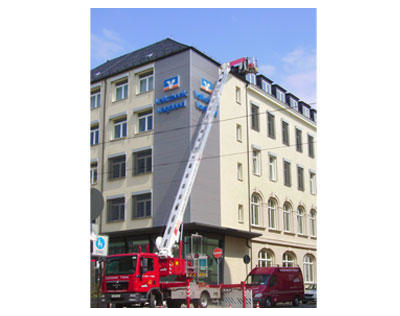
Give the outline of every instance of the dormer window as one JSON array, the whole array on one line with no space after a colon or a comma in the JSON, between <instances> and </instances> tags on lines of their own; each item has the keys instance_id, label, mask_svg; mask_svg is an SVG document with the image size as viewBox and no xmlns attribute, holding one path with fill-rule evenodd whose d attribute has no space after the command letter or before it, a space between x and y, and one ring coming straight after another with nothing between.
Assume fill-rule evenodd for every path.
<instances>
[{"instance_id":1,"label":"dormer window","mask_svg":"<svg viewBox=\"0 0 400 316\"><path fill-rule=\"evenodd\" d=\"M266 82L268 81L262 80L261 81L261 85L263 90L270 94L271 94L271 87L270 83Z\"/></svg>"},{"instance_id":2,"label":"dormer window","mask_svg":"<svg viewBox=\"0 0 400 316\"><path fill-rule=\"evenodd\" d=\"M256 75L252 73L250 73L246 75L246 80L250 83L255 85L256 83Z\"/></svg>"},{"instance_id":3,"label":"dormer window","mask_svg":"<svg viewBox=\"0 0 400 316\"><path fill-rule=\"evenodd\" d=\"M280 101L284 103L285 95L281 90L277 89L276 90L276 98Z\"/></svg>"},{"instance_id":4,"label":"dormer window","mask_svg":"<svg viewBox=\"0 0 400 316\"><path fill-rule=\"evenodd\" d=\"M307 107L303 106L303 115L308 118L310 118L310 111Z\"/></svg>"},{"instance_id":5,"label":"dormer window","mask_svg":"<svg viewBox=\"0 0 400 316\"><path fill-rule=\"evenodd\" d=\"M297 111L298 111L298 103L295 99L291 98L290 99L290 107L291 107Z\"/></svg>"}]
</instances>

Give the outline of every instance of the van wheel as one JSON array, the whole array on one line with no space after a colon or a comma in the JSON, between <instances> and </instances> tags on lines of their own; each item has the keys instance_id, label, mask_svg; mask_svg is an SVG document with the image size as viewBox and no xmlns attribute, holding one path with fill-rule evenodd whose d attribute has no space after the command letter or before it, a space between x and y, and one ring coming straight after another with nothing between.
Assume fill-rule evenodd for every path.
<instances>
[{"instance_id":1,"label":"van wheel","mask_svg":"<svg viewBox=\"0 0 400 316\"><path fill-rule=\"evenodd\" d=\"M270 297L267 297L265 301L265 307L266 307L268 308L273 306L273 305L272 301Z\"/></svg>"},{"instance_id":2,"label":"van wheel","mask_svg":"<svg viewBox=\"0 0 400 316\"><path fill-rule=\"evenodd\" d=\"M293 300L292 302L293 306L298 306L299 304L299 298L296 296Z\"/></svg>"}]
</instances>

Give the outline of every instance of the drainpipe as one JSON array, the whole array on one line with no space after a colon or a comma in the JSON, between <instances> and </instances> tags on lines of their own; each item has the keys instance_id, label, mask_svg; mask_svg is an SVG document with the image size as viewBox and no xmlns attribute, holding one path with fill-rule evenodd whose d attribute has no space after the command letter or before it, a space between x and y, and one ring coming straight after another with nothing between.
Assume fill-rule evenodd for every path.
<instances>
[{"instance_id":1,"label":"drainpipe","mask_svg":"<svg viewBox=\"0 0 400 316\"><path fill-rule=\"evenodd\" d=\"M104 163L105 151L105 138L106 122L105 117L106 119L106 106L107 86L107 79L104 79L104 88L103 109L103 118L102 139L102 146L101 153L102 157L101 172L101 176L100 191L103 195L103 199L104 197L104 182L105 172L104 168L105 162ZM103 207L103 211L100 216L99 231L100 235L102 232L102 223L104 211ZM107 209L106 200L104 204L105 206L105 210Z\"/></svg>"},{"instance_id":2,"label":"drainpipe","mask_svg":"<svg viewBox=\"0 0 400 316\"><path fill-rule=\"evenodd\" d=\"M250 172L249 151L249 124L248 103L248 92L247 94L249 84L250 83L246 82L245 97L246 117L247 144L246 145L247 158L248 166L247 170L248 176L248 199L249 213L248 211L249 217L249 232L251 232L251 208L250 203L251 199L250 182ZM251 257L250 266L250 272L252 269L252 244L249 245L249 239L247 239L247 246L250 250L250 259Z\"/></svg>"}]
</instances>

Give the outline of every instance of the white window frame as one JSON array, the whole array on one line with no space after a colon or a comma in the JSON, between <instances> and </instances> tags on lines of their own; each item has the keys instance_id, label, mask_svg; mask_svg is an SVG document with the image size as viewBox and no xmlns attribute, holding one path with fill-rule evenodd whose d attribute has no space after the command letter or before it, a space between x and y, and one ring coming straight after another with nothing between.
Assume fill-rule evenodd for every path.
<instances>
[{"instance_id":1,"label":"white window frame","mask_svg":"<svg viewBox=\"0 0 400 316\"><path fill-rule=\"evenodd\" d=\"M261 226L261 221L260 223L261 215L261 209L262 205L261 198L258 194L254 193L253 194L251 198L251 225L256 226ZM257 200L257 201L254 200L258 199Z\"/></svg>"},{"instance_id":2,"label":"white window frame","mask_svg":"<svg viewBox=\"0 0 400 316\"><path fill-rule=\"evenodd\" d=\"M284 102L285 98L285 93L278 88L276 88L276 98L280 101L284 103L286 102Z\"/></svg>"},{"instance_id":3,"label":"white window frame","mask_svg":"<svg viewBox=\"0 0 400 316\"><path fill-rule=\"evenodd\" d=\"M115 85L115 101L118 101L123 100L128 98L129 92L129 81L127 76L126 78L125 78L114 83ZM118 90L121 89L121 98L118 98Z\"/></svg>"},{"instance_id":4,"label":"white window frame","mask_svg":"<svg viewBox=\"0 0 400 316\"><path fill-rule=\"evenodd\" d=\"M98 89L94 89L91 93L91 109L99 108L100 106L101 95L101 91L100 88L96 88ZM93 101L94 99L94 103ZM92 104L93 103L95 104Z\"/></svg>"},{"instance_id":5,"label":"white window frame","mask_svg":"<svg viewBox=\"0 0 400 316\"><path fill-rule=\"evenodd\" d=\"M290 204L288 203L284 203L283 208L283 228L284 232L291 232L291 226L292 219L291 221L292 212L292 208Z\"/></svg>"},{"instance_id":6,"label":"white window frame","mask_svg":"<svg viewBox=\"0 0 400 316\"><path fill-rule=\"evenodd\" d=\"M261 176L261 150L258 149L253 147L252 150L252 170L254 175Z\"/></svg>"},{"instance_id":7,"label":"white window frame","mask_svg":"<svg viewBox=\"0 0 400 316\"><path fill-rule=\"evenodd\" d=\"M271 198L268 201L268 228L271 229L277 229L277 224L276 226L277 218L277 205L278 205L275 199Z\"/></svg>"},{"instance_id":8,"label":"white window frame","mask_svg":"<svg viewBox=\"0 0 400 316\"><path fill-rule=\"evenodd\" d=\"M299 128L295 127L295 133L296 147L296 151L302 153L303 151L303 146L302 142L303 136L302 130Z\"/></svg>"},{"instance_id":9,"label":"white window frame","mask_svg":"<svg viewBox=\"0 0 400 316\"><path fill-rule=\"evenodd\" d=\"M307 107L303 106L303 115L308 118L310 118L310 109Z\"/></svg>"},{"instance_id":10,"label":"white window frame","mask_svg":"<svg viewBox=\"0 0 400 316\"><path fill-rule=\"evenodd\" d=\"M153 196L153 195L151 191L147 192L137 192L132 194L132 220L152 217L153 207L153 202L152 204ZM135 205L135 199L144 195L150 195L150 198L145 200L140 201L144 203L150 202L150 213L149 215L143 214L143 216L134 216L137 215L136 211L135 206L137 206L137 201Z\"/></svg>"},{"instance_id":11,"label":"white window frame","mask_svg":"<svg viewBox=\"0 0 400 316\"><path fill-rule=\"evenodd\" d=\"M297 233L300 235L305 235L304 218L305 210L300 205L297 209Z\"/></svg>"},{"instance_id":12,"label":"white window frame","mask_svg":"<svg viewBox=\"0 0 400 316\"><path fill-rule=\"evenodd\" d=\"M275 115L267 111L267 133L268 137L273 138L271 139L276 139L276 132L275 119ZM272 133L269 132L272 131ZM271 122L270 120L271 117Z\"/></svg>"},{"instance_id":13,"label":"white window frame","mask_svg":"<svg viewBox=\"0 0 400 316\"><path fill-rule=\"evenodd\" d=\"M96 163L92 163L90 170L90 179L91 185L93 185L97 184L98 175L97 166L97 161Z\"/></svg>"},{"instance_id":14,"label":"white window frame","mask_svg":"<svg viewBox=\"0 0 400 316\"><path fill-rule=\"evenodd\" d=\"M99 143L99 125L95 125L91 127L90 136L90 144L91 146L98 145ZM96 143L96 139L97 137L97 141Z\"/></svg>"},{"instance_id":15,"label":"white window frame","mask_svg":"<svg viewBox=\"0 0 400 316\"><path fill-rule=\"evenodd\" d=\"M252 129L256 131L260 131L260 119L259 121L260 115L260 107L257 105L253 103L251 103L251 129ZM253 113L253 109L255 110L256 113Z\"/></svg>"},{"instance_id":16,"label":"white window frame","mask_svg":"<svg viewBox=\"0 0 400 316\"><path fill-rule=\"evenodd\" d=\"M133 157L133 166L132 175L134 176L138 176L150 173L152 173L153 169L153 152L152 148L148 148L150 149L138 150L132 153ZM142 172L138 172L138 167L137 165L139 160L143 160L144 162L144 169ZM141 157L137 157L142 154L146 152L146 155ZM148 170L149 168L150 166L150 170Z\"/></svg>"},{"instance_id":17,"label":"white window frame","mask_svg":"<svg viewBox=\"0 0 400 316\"><path fill-rule=\"evenodd\" d=\"M262 89L268 93L269 94L271 94L271 84L264 80L261 80L262 85Z\"/></svg>"},{"instance_id":18,"label":"white window frame","mask_svg":"<svg viewBox=\"0 0 400 316\"><path fill-rule=\"evenodd\" d=\"M284 185L288 187L291 187L292 185L291 168L291 162L285 159L283 159L283 163ZM286 183L287 175L288 177L288 183ZM285 168L286 164L288 167L288 169ZM288 173L286 175L286 169Z\"/></svg>"},{"instance_id":19,"label":"white window frame","mask_svg":"<svg viewBox=\"0 0 400 316\"><path fill-rule=\"evenodd\" d=\"M126 201L125 201L125 197L120 197L120 198L107 199L107 222L109 223L113 222L124 221L126 216L125 215L125 211L126 211L125 207ZM120 216L117 216L120 218L114 220L110 219L110 212L113 210L109 209L109 208L112 201L117 199L121 199L122 198L124 199L124 201L119 203L113 206L117 206L119 215L123 215L121 219Z\"/></svg>"},{"instance_id":20,"label":"white window frame","mask_svg":"<svg viewBox=\"0 0 400 316\"><path fill-rule=\"evenodd\" d=\"M314 282L314 260L312 256L310 255L305 255L303 261L303 267L304 283L307 284L313 284Z\"/></svg>"},{"instance_id":21,"label":"white window frame","mask_svg":"<svg viewBox=\"0 0 400 316\"><path fill-rule=\"evenodd\" d=\"M315 139L313 135L309 134L307 134L308 156L311 158L315 158L315 148L314 143L315 145ZM312 138L312 142L310 142L310 137ZM312 148L312 156L311 153L310 148Z\"/></svg>"},{"instance_id":22,"label":"white window frame","mask_svg":"<svg viewBox=\"0 0 400 316\"><path fill-rule=\"evenodd\" d=\"M258 254L258 267L272 267L273 265L274 256L272 252L273 251L271 251L267 249L261 249Z\"/></svg>"},{"instance_id":23,"label":"white window frame","mask_svg":"<svg viewBox=\"0 0 400 316\"><path fill-rule=\"evenodd\" d=\"M270 181L277 182L277 157L275 154L269 153L268 156L268 161L269 179ZM272 157L273 161L271 163L271 159Z\"/></svg>"},{"instance_id":24,"label":"white window frame","mask_svg":"<svg viewBox=\"0 0 400 316\"><path fill-rule=\"evenodd\" d=\"M239 104L241 104L241 89L240 87L236 87L235 93L236 101Z\"/></svg>"},{"instance_id":25,"label":"white window frame","mask_svg":"<svg viewBox=\"0 0 400 316\"><path fill-rule=\"evenodd\" d=\"M281 122L282 139L282 143L285 145L290 146L290 126L288 122L282 119ZM284 131L286 130L287 142L285 142L285 133ZM286 125L286 128L285 127Z\"/></svg>"},{"instance_id":26,"label":"white window frame","mask_svg":"<svg viewBox=\"0 0 400 316\"><path fill-rule=\"evenodd\" d=\"M290 105L290 107L296 110L297 112L298 110L298 102L294 99L290 97L289 99Z\"/></svg>"},{"instance_id":27,"label":"white window frame","mask_svg":"<svg viewBox=\"0 0 400 316\"><path fill-rule=\"evenodd\" d=\"M123 155L113 156L108 158L109 174L109 180L120 179L122 179L126 177L126 163L127 159L125 154ZM119 175L115 177L114 176L113 168L117 165L119 166ZM124 160L122 161L114 162L114 160L120 158L120 157L124 157Z\"/></svg>"},{"instance_id":28,"label":"white window frame","mask_svg":"<svg viewBox=\"0 0 400 316\"><path fill-rule=\"evenodd\" d=\"M154 90L154 74L153 70L150 70L139 74L137 74L138 78L138 94L140 94L148 92ZM145 87L144 91L141 91L142 84L143 80L145 83ZM151 82L151 88L150 85L150 78L152 79Z\"/></svg>"},{"instance_id":29,"label":"white window frame","mask_svg":"<svg viewBox=\"0 0 400 316\"><path fill-rule=\"evenodd\" d=\"M312 237L316 237L316 227L317 229L316 222L316 211L315 209L311 209L310 212L310 234Z\"/></svg>"},{"instance_id":30,"label":"white window frame","mask_svg":"<svg viewBox=\"0 0 400 316\"><path fill-rule=\"evenodd\" d=\"M112 134L113 138L111 139L115 140L119 139L126 138L128 133L127 119L126 115L125 117L116 118L112 120L113 122L112 126L113 128L113 132ZM116 132L117 126L120 126L119 131L120 131L118 136ZM126 135L123 135L124 125L125 127Z\"/></svg>"},{"instance_id":31,"label":"white window frame","mask_svg":"<svg viewBox=\"0 0 400 316\"><path fill-rule=\"evenodd\" d=\"M312 195L316 195L316 174L315 172L310 170L309 172L310 178L310 192Z\"/></svg>"},{"instance_id":32,"label":"white window frame","mask_svg":"<svg viewBox=\"0 0 400 316\"><path fill-rule=\"evenodd\" d=\"M252 73L248 73L247 75L246 73L246 80L250 83L254 85L256 84L256 75Z\"/></svg>"},{"instance_id":33,"label":"white window frame","mask_svg":"<svg viewBox=\"0 0 400 316\"><path fill-rule=\"evenodd\" d=\"M154 129L154 121L153 110L147 110L149 111L145 111L136 113L138 119L138 123L137 127L138 133L144 133ZM142 132L140 129L140 124L141 120L144 120L145 123L144 124L145 128ZM151 117L151 128L149 128L149 120Z\"/></svg>"},{"instance_id":34,"label":"white window frame","mask_svg":"<svg viewBox=\"0 0 400 316\"><path fill-rule=\"evenodd\" d=\"M288 252L285 252L283 256L283 258L282 263L283 267L294 267L295 265L295 256Z\"/></svg>"},{"instance_id":35,"label":"white window frame","mask_svg":"<svg viewBox=\"0 0 400 316\"><path fill-rule=\"evenodd\" d=\"M304 172L304 167L300 165L295 166L297 167L297 182L298 186L297 187L299 191L303 191L304 193L305 189Z\"/></svg>"}]
</instances>

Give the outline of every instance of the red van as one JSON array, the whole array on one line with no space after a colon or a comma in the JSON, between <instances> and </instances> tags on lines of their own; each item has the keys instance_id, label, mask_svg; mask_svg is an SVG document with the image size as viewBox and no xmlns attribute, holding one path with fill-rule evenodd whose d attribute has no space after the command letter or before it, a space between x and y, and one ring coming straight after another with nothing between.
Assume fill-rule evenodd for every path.
<instances>
[{"instance_id":1,"label":"red van","mask_svg":"<svg viewBox=\"0 0 400 316\"><path fill-rule=\"evenodd\" d=\"M256 267L251 271L246 280L246 286L253 290L253 304L256 305L258 301L261 307L270 307L279 302L291 302L296 307L304 298L304 287L302 273L300 267Z\"/></svg>"}]
</instances>

